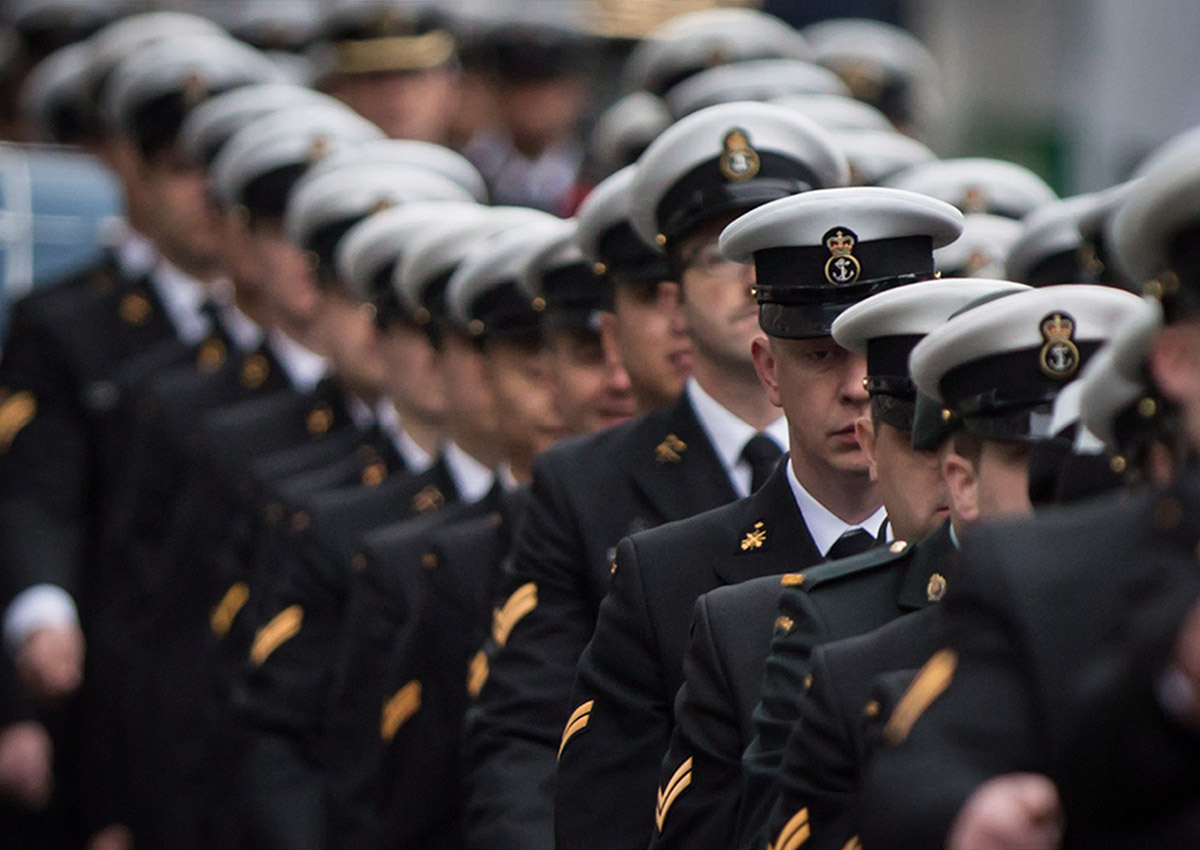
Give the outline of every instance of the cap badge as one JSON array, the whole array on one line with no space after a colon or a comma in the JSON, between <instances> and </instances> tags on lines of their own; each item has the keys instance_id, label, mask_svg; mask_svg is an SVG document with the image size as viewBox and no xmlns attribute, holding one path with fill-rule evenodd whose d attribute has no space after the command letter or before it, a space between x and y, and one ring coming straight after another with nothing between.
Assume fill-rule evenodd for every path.
<instances>
[{"instance_id":1,"label":"cap badge","mask_svg":"<svg viewBox=\"0 0 1200 850\"><path fill-rule=\"evenodd\" d=\"M195 107L207 98L210 92L210 86L207 78L201 71L195 71L186 77L182 85L182 92L185 104L190 107Z\"/></svg>"},{"instance_id":2,"label":"cap badge","mask_svg":"<svg viewBox=\"0 0 1200 850\"><path fill-rule=\"evenodd\" d=\"M729 181L743 181L755 177L760 171L761 161L757 152L751 147L747 134L742 129L733 129L724 138L724 150L719 163L722 175Z\"/></svg>"},{"instance_id":3,"label":"cap badge","mask_svg":"<svg viewBox=\"0 0 1200 850\"><path fill-rule=\"evenodd\" d=\"M852 253L857 240L856 234L845 228L834 228L827 232L823 239L831 254L824 268L826 280L835 285L849 284L858 280L861 273L861 266L859 260Z\"/></svg>"},{"instance_id":4,"label":"cap badge","mask_svg":"<svg viewBox=\"0 0 1200 850\"><path fill-rule=\"evenodd\" d=\"M1045 317L1040 324L1041 333L1046 341L1040 352L1040 367L1043 373L1052 379L1065 381L1073 377L1080 365L1080 353L1072 339L1075 328L1075 322L1068 314L1056 313Z\"/></svg>"},{"instance_id":5,"label":"cap badge","mask_svg":"<svg viewBox=\"0 0 1200 850\"><path fill-rule=\"evenodd\" d=\"M310 165L315 165L329 155L332 149L332 144L329 138L322 135L314 138L309 146L307 154L307 160Z\"/></svg>"},{"instance_id":6,"label":"cap badge","mask_svg":"<svg viewBox=\"0 0 1200 850\"><path fill-rule=\"evenodd\" d=\"M980 214L989 212L990 205L987 194L983 188L979 186L972 186L965 189L961 204L961 208L964 213L971 214Z\"/></svg>"}]
</instances>

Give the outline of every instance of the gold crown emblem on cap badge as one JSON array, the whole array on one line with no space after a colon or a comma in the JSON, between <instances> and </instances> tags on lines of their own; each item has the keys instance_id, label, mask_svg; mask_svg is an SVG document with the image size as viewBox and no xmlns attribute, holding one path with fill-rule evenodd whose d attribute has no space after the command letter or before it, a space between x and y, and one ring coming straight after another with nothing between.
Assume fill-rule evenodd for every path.
<instances>
[{"instance_id":1,"label":"gold crown emblem on cap badge","mask_svg":"<svg viewBox=\"0 0 1200 850\"><path fill-rule=\"evenodd\" d=\"M852 283L858 280L862 271L860 262L852 253L857 241L856 233L846 228L834 228L827 232L823 240L831 254L824 267L825 278L832 284L843 285Z\"/></svg>"},{"instance_id":2,"label":"gold crown emblem on cap badge","mask_svg":"<svg viewBox=\"0 0 1200 850\"><path fill-rule=\"evenodd\" d=\"M1039 364L1042 372L1052 379L1064 381L1070 379L1078 370L1080 363L1080 353L1072 338L1075 328L1075 321L1066 313L1054 313L1044 318L1040 324L1041 333L1046 341L1040 352Z\"/></svg>"},{"instance_id":3,"label":"gold crown emblem on cap badge","mask_svg":"<svg viewBox=\"0 0 1200 850\"><path fill-rule=\"evenodd\" d=\"M724 150L719 163L722 176L731 181L741 181L751 179L759 173L761 166L761 161L757 152L751 147L747 134L742 129L733 129L725 136L723 142Z\"/></svg>"}]
</instances>

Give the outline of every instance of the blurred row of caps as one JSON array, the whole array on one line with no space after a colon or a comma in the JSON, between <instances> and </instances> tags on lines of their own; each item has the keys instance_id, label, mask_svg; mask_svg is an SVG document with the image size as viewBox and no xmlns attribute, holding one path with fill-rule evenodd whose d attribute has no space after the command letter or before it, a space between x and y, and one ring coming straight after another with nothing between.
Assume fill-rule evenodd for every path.
<instances>
[{"instance_id":1,"label":"blurred row of caps","mask_svg":"<svg viewBox=\"0 0 1200 850\"><path fill-rule=\"evenodd\" d=\"M290 81L317 86L332 74L415 71L448 65L516 84L592 74L616 57L624 66L620 89L626 95L598 118L591 153L601 177L627 162L672 120L716 102L798 96L854 98L876 109L817 104L832 124L890 130L897 126L914 137L936 124L942 102L937 64L928 50L907 31L866 19L824 22L799 31L767 13L715 0L544 0L316 0L193 0L187 9L268 54ZM24 69L53 54L55 59L37 70L23 97L26 116L45 141L79 134L85 127L56 126L59 117L86 110L92 92L66 85L90 61L79 43L105 26L148 5L131 0L9 0L8 47L0 45L0 64ZM692 80L698 73L737 63L738 72L718 71L706 79Z\"/></svg>"},{"instance_id":2,"label":"blurred row of caps","mask_svg":"<svg viewBox=\"0 0 1200 850\"><path fill-rule=\"evenodd\" d=\"M932 57L909 35L886 25L857 20L825 22L800 33L772 16L750 9L704 10L671 19L636 44L625 63L625 86L635 91L601 118L595 136L637 137L615 164L627 168L653 143L658 152L633 188L634 172L621 170L598 187L579 214L584 261L612 276L634 268L659 270L666 261L658 250L688 220L687 206L743 208L807 189L870 184L917 192L953 205L966 214L961 237L937 248L936 265L945 276L1001 276L1038 285L1090 281L1129 285L1108 258L1104 226L1130 186L1062 200L1034 173L1013 163L978 158L941 160L879 109L851 96L865 92L862 67L851 68L854 52L868 56L885 88L937 76ZM288 216L290 234L299 233L297 219L312 214L340 225L313 242L326 250L324 268L334 269L333 251L354 217L411 200L485 201L484 181L466 160L446 148L413 142L383 146L379 129L315 89L293 83L263 54L208 19L176 11L120 15L121 3L50 0L18 2L9 11L30 34L75 13L101 29L44 60L30 78L25 102L48 117L57 108L80 113L90 105L100 127L134 136L146 153L181 136L184 152L207 166L215 198L226 207L255 215ZM349 46L354 57L447 59L430 46L451 35L441 5L340 1L320 10L319 44ZM357 194L350 182L328 182L321 201L298 205L290 187L314 162L328 159L317 172L357 165L362 176ZM372 139L401 173L390 196L380 166L360 146ZM522 20L520 31L559 33L545 45L574 43L582 31ZM599 229L615 227L614 210L621 210L625 239ZM651 101L662 111L653 123L636 107ZM506 27L529 12L493 13ZM247 16L259 3L233 3ZM414 181L410 166L433 175ZM353 142L354 152L331 156ZM263 7L303 6L289 1Z\"/></svg>"}]
</instances>

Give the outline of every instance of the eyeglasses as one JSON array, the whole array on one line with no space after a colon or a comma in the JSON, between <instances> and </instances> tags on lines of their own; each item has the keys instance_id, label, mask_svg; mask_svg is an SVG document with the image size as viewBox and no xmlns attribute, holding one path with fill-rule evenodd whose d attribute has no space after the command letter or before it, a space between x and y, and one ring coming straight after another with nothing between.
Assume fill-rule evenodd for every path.
<instances>
[{"instance_id":1,"label":"eyeglasses","mask_svg":"<svg viewBox=\"0 0 1200 850\"><path fill-rule=\"evenodd\" d=\"M681 268L686 271L693 271L708 277L735 277L744 274L750 267L727 259L719 250L718 242L714 240L697 246L681 257Z\"/></svg>"}]
</instances>

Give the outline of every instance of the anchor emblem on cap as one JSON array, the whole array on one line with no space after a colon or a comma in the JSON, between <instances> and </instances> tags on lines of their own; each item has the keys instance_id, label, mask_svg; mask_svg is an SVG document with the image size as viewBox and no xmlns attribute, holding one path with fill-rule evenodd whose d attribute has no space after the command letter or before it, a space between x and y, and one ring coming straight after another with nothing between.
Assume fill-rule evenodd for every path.
<instances>
[{"instance_id":1,"label":"anchor emblem on cap","mask_svg":"<svg viewBox=\"0 0 1200 850\"><path fill-rule=\"evenodd\" d=\"M1039 364L1043 373L1052 379L1064 381L1070 379L1078 370L1080 363L1080 353L1072 338L1075 328L1075 321L1066 313L1055 313L1044 318L1040 324L1040 330L1046 341L1040 352Z\"/></svg>"},{"instance_id":2,"label":"anchor emblem on cap","mask_svg":"<svg viewBox=\"0 0 1200 850\"><path fill-rule=\"evenodd\" d=\"M861 263L852 253L857 240L856 234L847 228L834 228L827 232L823 240L831 254L825 265L825 278L834 285L843 285L857 281L861 273Z\"/></svg>"}]
</instances>

